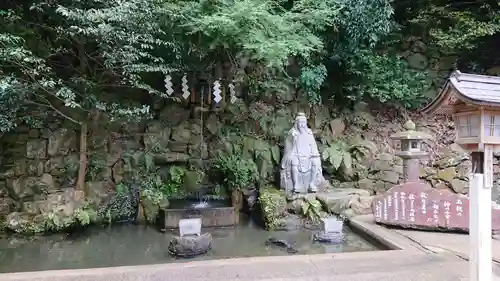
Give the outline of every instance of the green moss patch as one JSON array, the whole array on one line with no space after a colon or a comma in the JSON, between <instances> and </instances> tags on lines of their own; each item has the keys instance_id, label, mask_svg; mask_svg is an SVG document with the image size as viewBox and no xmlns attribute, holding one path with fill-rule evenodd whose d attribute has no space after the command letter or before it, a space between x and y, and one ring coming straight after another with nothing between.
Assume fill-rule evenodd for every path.
<instances>
[{"instance_id":1,"label":"green moss patch","mask_svg":"<svg viewBox=\"0 0 500 281\"><path fill-rule=\"evenodd\" d=\"M286 197L284 193L273 187L260 188L259 201L261 205L262 214L266 229L271 230L275 229L280 227L282 219L287 216L287 206Z\"/></svg>"}]
</instances>

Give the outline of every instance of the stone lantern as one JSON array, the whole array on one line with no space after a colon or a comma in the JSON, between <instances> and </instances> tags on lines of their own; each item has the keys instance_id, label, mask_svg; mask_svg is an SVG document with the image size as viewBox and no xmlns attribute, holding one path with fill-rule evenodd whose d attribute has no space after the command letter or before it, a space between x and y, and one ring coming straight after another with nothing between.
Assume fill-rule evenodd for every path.
<instances>
[{"instance_id":1,"label":"stone lantern","mask_svg":"<svg viewBox=\"0 0 500 281\"><path fill-rule=\"evenodd\" d=\"M428 134L423 132L417 131L414 122L408 120L403 126L406 131L399 132L392 135L391 138L396 141L401 141L401 149L394 154L403 159L403 179L404 183L411 182L418 182L420 173L419 164L420 159L427 155L427 152L422 150L422 145L424 140L427 140L433 138Z\"/></svg>"}]
</instances>

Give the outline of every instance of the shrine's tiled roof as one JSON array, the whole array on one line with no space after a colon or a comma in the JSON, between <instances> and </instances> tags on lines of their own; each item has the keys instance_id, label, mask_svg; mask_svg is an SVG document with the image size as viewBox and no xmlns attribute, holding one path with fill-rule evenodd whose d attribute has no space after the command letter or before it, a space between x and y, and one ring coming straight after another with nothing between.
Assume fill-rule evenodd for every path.
<instances>
[{"instance_id":1,"label":"shrine's tiled roof","mask_svg":"<svg viewBox=\"0 0 500 281\"><path fill-rule=\"evenodd\" d=\"M491 76L461 73L460 71L454 71L450 76L444 88L435 99L421 110L424 114L435 113L447 113L449 111L445 109L450 106L449 102L453 99L452 94L457 99L462 100L467 103L479 105L494 106L500 107L500 77L496 76Z\"/></svg>"}]
</instances>

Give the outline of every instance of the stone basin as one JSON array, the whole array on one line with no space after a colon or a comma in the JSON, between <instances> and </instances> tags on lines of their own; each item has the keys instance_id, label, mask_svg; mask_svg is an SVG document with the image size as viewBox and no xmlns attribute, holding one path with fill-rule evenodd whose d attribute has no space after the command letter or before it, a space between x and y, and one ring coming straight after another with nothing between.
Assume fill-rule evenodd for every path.
<instances>
[{"instance_id":1,"label":"stone basin","mask_svg":"<svg viewBox=\"0 0 500 281\"><path fill-rule=\"evenodd\" d=\"M209 233L204 233L200 235L190 235L179 237L181 236L174 236L170 242L168 249L170 254L178 257L189 258L204 254L210 251L212 242L212 235Z\"/></svg>"},{"instance_id":2,"label":"stone basin","mask_svg":"<svg viewBox=\"0 0 500 281\"><path fill-rule=\"evenodd\" d=\"M189 218L202 218L202 227L228 227L236 225L239 220L239 215L238 213L228 200L211 200L204 203L206 204L200 204L200 200L171 200L168 208L161 208L159 214L159 223L161 229L178 229L179 220Z\"/></svg>"}]
</instances>

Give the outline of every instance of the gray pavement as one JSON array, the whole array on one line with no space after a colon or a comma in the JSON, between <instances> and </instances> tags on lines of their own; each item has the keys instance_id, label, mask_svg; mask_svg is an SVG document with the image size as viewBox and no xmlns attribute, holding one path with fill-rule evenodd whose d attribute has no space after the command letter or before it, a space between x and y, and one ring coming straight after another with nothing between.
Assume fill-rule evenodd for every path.
<instances>
[{"instance_id":1,"label":"gray pavement","mask_svg":"<svg viewBox=\"0 0 500 281\"><path fill-rule=\"evenodd\" d=\"M24 273L0 275L0 280L5 281L19 280L48 281L64 280L69 281L110 281L114 280L127 281L209 281L240 280L244 281L257 280L267 281L276 280L301 280L305 281L314 280L358 280L369 281L373 280L424 281L434 280L445 281L449 280L458 281L467 276L467 264L463 260L451 255L441 254L430 254L421 252L387 251L382 252L350 253L346 254L257 258L251 258L209 261L191 262L180 264L173 264L79 270L51 271L35 273Z\"/></svg>"}]
</instances>

